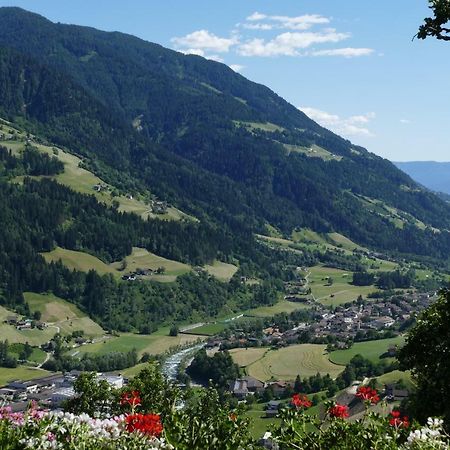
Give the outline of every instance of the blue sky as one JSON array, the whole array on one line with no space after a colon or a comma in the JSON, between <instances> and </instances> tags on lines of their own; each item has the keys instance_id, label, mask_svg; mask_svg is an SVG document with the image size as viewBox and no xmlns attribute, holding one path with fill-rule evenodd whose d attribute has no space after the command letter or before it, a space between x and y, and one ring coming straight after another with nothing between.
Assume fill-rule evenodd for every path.
<instances>
[{"instance_id":1,"label":"blue sky","mask_svg":"<svg viewBox=\"0 0 450 450\"><path fill-rule=\"evenodd\" d=\"M0 6L19 6L41 14L53 21L91 26L105 30L129 33L180 51L195 53L224 62L251 80L265 84L323 125L380 155L395 161L422 160L450 161L450 44L433 40L411 40L428 11L426 0L164 0L97 0L93 1L81 0L0 0Z\"/></svg>"}]
</instances>

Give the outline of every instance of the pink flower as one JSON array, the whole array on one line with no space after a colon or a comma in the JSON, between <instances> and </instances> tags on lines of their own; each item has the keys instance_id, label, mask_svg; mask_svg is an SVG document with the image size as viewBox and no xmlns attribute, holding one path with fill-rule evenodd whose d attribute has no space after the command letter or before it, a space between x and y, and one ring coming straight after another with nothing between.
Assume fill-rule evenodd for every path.
<instances>
[{"instance_id":1,"label":"pink flower","mask_svg":"<svg viewBox=\"0 0 450 450\"><path fill-rule=\"evenodd\" d=\"M55 434L51 433L53 432L48 432L46 436L48 441L53 442L56 438Z\"/></svg>"}]
</instances>

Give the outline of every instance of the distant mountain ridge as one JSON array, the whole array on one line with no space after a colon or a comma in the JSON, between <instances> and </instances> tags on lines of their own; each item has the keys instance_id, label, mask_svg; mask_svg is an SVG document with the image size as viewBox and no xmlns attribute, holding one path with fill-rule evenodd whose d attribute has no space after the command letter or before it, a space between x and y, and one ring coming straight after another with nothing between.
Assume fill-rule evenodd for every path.
<instances>
[{"instance_id":1,"label":"distant mountain ridge","mask_svg":"<svg viewBox=\"0 0 450 450\"><path fill-rule=\"evenodd\" d=\"M395 162L394 164L410 176L416 181L426 187L436 192L441 192L450 195L450 162L420 161L413 161L411 162Z\"/></svg>"},{"instance_id":2,"label":"distant mountain ridge","mask_svg":"<svg viewBox=\"0 0 450 450\"><path fill-rule=\"evenodd\" d=\"M264 233L269 225L288 235L295 229L307 227L320 232L336 231L365 246L395 252L443 258L450 250L450 233L434 231L450 229L450 206L420 186L389 162L323 128L266 87L252 82L222 64L194 56L187 56L123 33L109 33L85 27L55 24L40 16L17 8L0 8L0 113L84 157L83 163L104 180L129 191L149 190L182 210L199 218L200 222L222 230L234 244L251 246L251 233Z\"/></svg>"}]
</instances>

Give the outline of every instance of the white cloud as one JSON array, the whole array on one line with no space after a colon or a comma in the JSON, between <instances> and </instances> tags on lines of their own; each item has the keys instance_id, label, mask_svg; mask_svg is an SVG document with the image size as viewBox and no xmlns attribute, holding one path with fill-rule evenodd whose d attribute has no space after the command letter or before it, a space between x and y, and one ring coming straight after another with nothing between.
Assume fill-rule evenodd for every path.
<instances>
[{"instance_id":1,"label":"white cloud","mask_svg":"<svg viewBox=\"0 0 450 450\"><path fill-rule=\"evenodd\" d=\"M264 20L267 16L263 14L256 12L246 18L247 21L253 21Z\"/></svg>"},{"instance_id":2,"label":"white cloud","mask_svg":"<svg viewBox=\"0 0 450 450\"><path fill-rule=\"evenodd\" d=\"M237 44L238 40L235 36L228 38L222 38L206 30L197 30L183 37L175 37L170 40L175 44L175 46L185 52L188 48L192 54L192 50L197 52L206 50L221 53L227 53L233 45Z\"/></svg>"},{"instance_id":3,"label":"white cloud","mask_svg":"<svg viewBox=\"0 0 450 450\"><path fill-rule=\"evenodd\" d=\"M241 72L245 67L245 66L237 64L230 64L229 67L236 72Z\"/></svg>"},{"instance_id":4,"label":"white cloud","mask_svg":"<svg viewBox=\"0 0 450 450\"><path fill-rule=\"evenodd\" d=\"M306 30L317 24L326 24L330 22L330 19L320 15L314 14L309 14L298 16L268 15L256 12L246 18L246 22L260 22L255 24L244 24L244 28L268 30L275 28L295 30ZM261 23L261 21L265 21L265 23Z\"/></svg>"},{"instance_id":5,"label":"white cloud","mask_svg":"<svg viewBox=\"0 0 450 450\"><path fill-rule=\"evenodd\" d=\"M330 129L336 133L345 137L372 137L375 135L366 126L376 117L375 113L371 112L364 114L351 116L347 118L343 118L338 115L329 113L312 107L300 107L299 109L311 118L326 128Z\"/></svg>"},{"instance_id":6,"label":"white cloud","mask_svg":"<svg viewBox=\"0 0 450 450\"><path fill-rule=\"evenodd\" d=\"M371 55L375 50L368 48L353 48L347 47L349 48L329 49L325 50L315 51L310 54L313 56L341 56L347 58L351 58Z\"/></svg>"},{"instance_id":7,"label":"white cloud","mask_svg":"<svg viewBox=\"0 0 450 450\"><path fill-rule=\"evenodd\" d=\"M245 56L260 56L264 57L285 55L288 56L300 56L299 50L307 48L315 44L330 43L337 43L350 37L349 33L339 33L334 30L329 30L326 32L289 32L283 33L268 41L260 38L256 38L248 41L238 47L238 54Z\"/></svg>"},{"instance_id":8,"label":"white cloud","mask_svg":"<svg viewBox=\"0 0 450 450\"><path fill-rule=\"evenodd\" d=\"M212 55L207 54L204 50L196 48L194 48L190 49L180 50L180 52L185 54L188 55L195 55L203 57L207 59L223 63L225 61L219 55L211 54Z\"/></svg>"},{"instance_id":9,"label":"white cloud","mask_svg":"<svg viewBox=\"0 0 450 450\"><path fill-rule=\"evenodd\" d=\"M204 57L205 56L205 52L201 49L195 48L189 48L191 49L187 49L180 51L183 53L187 55L195 55Z\"/></svg>"},{"instance_id":10,"label":"white cloud","mask_svg":"<svg viewBox=\"0 0 450 450\"><path fill-rule=\"evenodd\" d=\"M253 30L261 30L265 31L272 30L274 27L274 25L265 23L245 23L247 24L242 24L242 27L246 29Z\"/></svg>"}]
</instances>

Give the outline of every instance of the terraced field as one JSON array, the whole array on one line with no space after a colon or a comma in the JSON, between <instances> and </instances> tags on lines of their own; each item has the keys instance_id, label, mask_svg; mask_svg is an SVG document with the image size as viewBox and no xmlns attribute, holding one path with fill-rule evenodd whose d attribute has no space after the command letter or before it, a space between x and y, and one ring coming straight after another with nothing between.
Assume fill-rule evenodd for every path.
<instances>
[{"instance_id":1,"label":"terraced field","mask_svg":"<svg viewBox=\"0 0 450 450\"><path fill-rule=\"evenodd\" d=\"M299 373L302 377L314 375L317 373L324 375L328 373L334 378L343 370L343 366L339 366L331 363L326 354L324 345L308 344L299 344L276 350L269 350L262 358L247 366L247 370L248 374L263 381L267 381L272 379L281 380L293 380Z\"/></svg>"}]
</instances>

